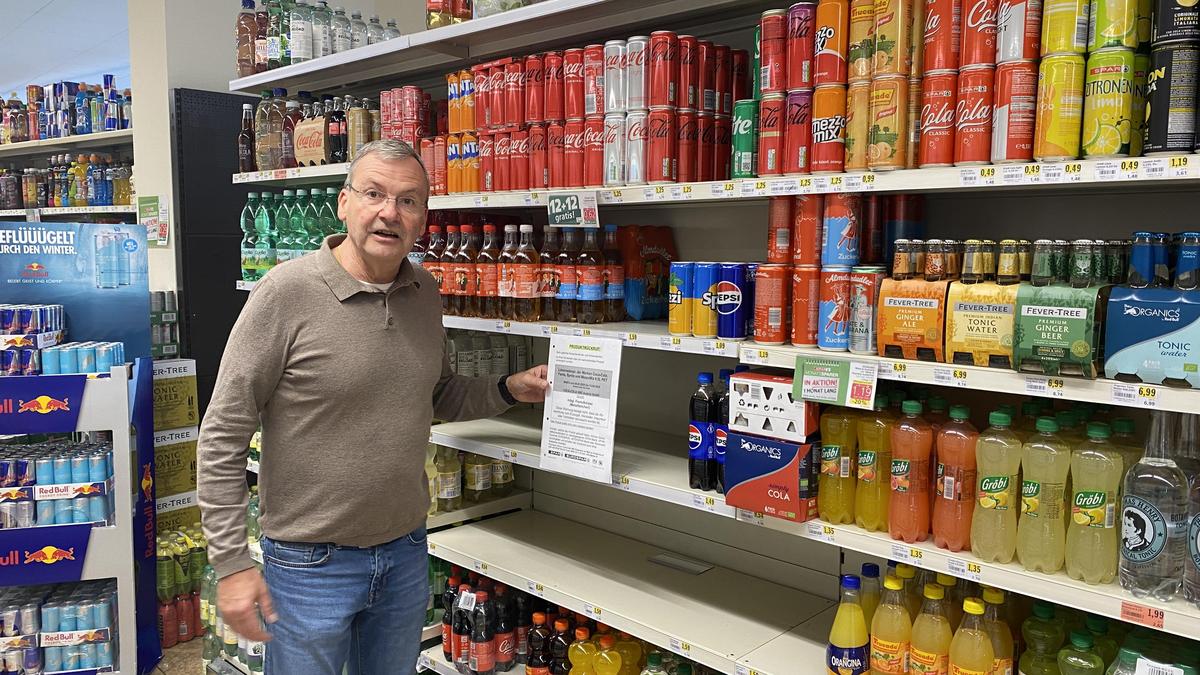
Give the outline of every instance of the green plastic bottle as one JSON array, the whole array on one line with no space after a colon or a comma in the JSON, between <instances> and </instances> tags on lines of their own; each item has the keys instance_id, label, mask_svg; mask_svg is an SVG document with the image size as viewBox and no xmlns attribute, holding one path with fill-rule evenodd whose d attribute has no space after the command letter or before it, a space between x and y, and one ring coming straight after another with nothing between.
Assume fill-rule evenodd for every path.
<instances>
[{"instance_id":1,"label":"green plastic bottle","mask_svg":"<svg viewBox=\"0 0 1200 675\"><path fill-rule=\"evenodd\" d=\"M1022 625L1021 629L1027 648L1019 660L1019 672L1025 675L1062 675L1057 662L1057 653L1065 641L1065 633L1061 624L1056 620L1053 606L1043 600L1034 600L1033 613Z\"/></svg>"},{"instance_id":2,"label":"green plastic bottle","mask_svg":"<svg viewBox=\"0 0 1200 675\"><path fill-rule=\"evenodd\" d=\"M259 196L257 192L250 192L246 203L240 215L240 222L243 235L241 246L242 281L256 281L262 274L255 261L256 252L257 232L255 228L255 215L258 209L258 203Z\"/></svg>"},{"instance_id":3,"label":"green plastic bottle","mask_svg":"<svg viewBox=\"0 0 1200 675\"><path fill-rule=\"evenodd\" d=\"M277 263L281 264L299 256L292 216L295 195L293 190L285 189L281 198L277 196L274 205L275 222L278 233L276 248L276 255Z\"/></svg>"},{"instance_id":4,"label":"green plastic bottle","mask_svg":"<svg viewBox=\"0 0 1200 675\"><path fill-rule=\"evenodd\" d=\"M1094 649L1094 642L1090 633L1082 631L1072 631L1070 638L1070 644L1059 651L1057 657L1058 668L1061 675L1103 675L1105 671L1104 660Z\"/></svg>"},{"instance_id":5,"label":"green plastic bottle","mask_svg":"<svg viewBox=\"0 0 1200 675\"><path fill-rule=\"evenodd\" d=\"M1119 651L1119 646L1117 642L1109 633L1109 627L1107 619L1089 613L1085 619L1085 627L1092 637L1095 645L1095 650L1103 659L1107 667L1115 662Z\"/></svg>"},{"instance_id":6,"label":"green plastic bottle","mask_svg":"<svg viewBox=\"0 0 1200 675\"><path fill-rule=\"evenodd\" d=\"M1106 675L1135 675L1137 661L1140 656L1136 650L1128 647L1121 647L1118 652L1118 656L1106 671Z\"/></svg>"},{"instance_id":7,"label":"green plastic bottle","mask_svg":"<svg viewBox=\"0 0 1200 675\"><path fill-rule=\"evenodd\" d=\"M261 192L258 208L255 214L255 228L257 235L256 244L256 266L259 271L259 278L275 265L277 261L277 254L276 250L278 235L275 218L274 199L278 196L268 192Z\"/></svg>"}]
</instances>

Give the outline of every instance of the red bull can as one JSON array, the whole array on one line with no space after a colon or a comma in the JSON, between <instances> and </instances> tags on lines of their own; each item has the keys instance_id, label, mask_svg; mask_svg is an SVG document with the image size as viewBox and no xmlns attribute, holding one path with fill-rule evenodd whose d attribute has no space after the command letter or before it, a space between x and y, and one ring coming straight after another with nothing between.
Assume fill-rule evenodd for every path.
<instances>
[{"instance_id":1,"label":"red bull can","mask_svg":"<svg viewBox=\"0 0 1200 675\"><path fill-rule=\"evenodd\" d=\"M849 351L849 333L851 293L850 282L851 270L849 266L822 267L817 334L817 345L820 349L832 351Z\"/></svg>"},{"instance_id":2,"label":"red bull can","mask_svg":"<svg viewBox=\"0 0 1200 675\"><path fill-rule=\"evenodd\" d=\"M41 374L41 362L39 350L22 348L19 352L20 364L20 374L24 376L31 376Z\"/></svg>"},{"instance_id":3,"label":"red bull can","mask_svg":"<svg viewBox=\"0 0 1200 675\"><path fill-rule=\"evenodd\" d=\"M13 469L16 480L16 485L21 487L36 485L36 477L35 473L36 463L32 458L20 457L13 460Z\"/></svg>"},{"instance_id":4,"label":"red bull can","mask_svg":"<svg viewBox=\"0 0 1200 675\"><path fill-rule=\"evenodd\" d=\"M824 266L853 266L858 264L860 257L860 227L861 195L857 194L835 193L826 195L824 202L822 254L820 263Z\"/></svg>"},{"instance_id":5,"label":"red bull can","mask_svg":"<svg viewBox=\"0 0 1200 675\"><path fill-rule=\"evenodd\" d=\"M0 488L9 487L17 487L16 476L14 469L14 460L7 458L0 458Z\"/></svg>"},{"instance_id":6,"label":"red bull can","mask_svg":"<svg viewBox=\"0 0 1200 675\"><path fill-rule=\"evenodd\" d=\"M718 323L716 303L717 289L719 278L720 264L713 262L695 262L692 311L692 335L701 338L715 338L718 334Z\"/></svg>"},{"instance_id":7,"label":"red bull can","mask_svg":"<svg viewBox=\"0 0 1200 675\"><path fill-rule=\"evenodd\" d=\"M19 330L19 325L17 315L17 309L10 305L0 306L0 333L5 334L16 334Z\"/></svg>"},{"instance_id":8,"label":"red bull can","mask_svg":"<svg viewBox=\"0 0 1200 675\"><path fill-rule=\"evenodd\" d=\"M745 340L752 330L753 322L752 297L753 299L753 273L746 263L721 263L718 281L715 294L715 304L718 322L717 337L724 340Z\"/></svg>"},{"instance_id":9,"label":"red bull can","mask_svg":"<svg viewBox=\"0 0 1200 675\"><path fill-rule=\"evenodd\" d=\"M7 376L19 376L21 372L20 358L18 349L7 349L0 352L0 375Z\"/></svg>"},{"instance_id":10,"label":"red bull can","mask_svg":"<svg viewBox=\"0 0 1200 675\"><path fill-rule=\"evenodd\" d=\"M35 513L35 502L31 500L25 500L16 502L16 508L15 519L17 528L27 528L32 527L36 524Z\"/></svg>"}]
</instances>

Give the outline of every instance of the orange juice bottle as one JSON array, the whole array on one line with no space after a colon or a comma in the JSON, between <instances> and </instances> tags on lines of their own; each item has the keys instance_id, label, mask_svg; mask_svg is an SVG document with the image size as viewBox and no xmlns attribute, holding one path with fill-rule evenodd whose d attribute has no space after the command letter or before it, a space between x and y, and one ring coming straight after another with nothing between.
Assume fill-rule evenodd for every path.
<instances>
[{"instance_id":1,"label":"orange juice bottle","mask_svg":"<svg viewBox=\"0 0 1200 675\"><path fill-rule=\"evenodd\" d=\"M821 469L818 493L818 507L820 518L830 523L851 524L854 520L858 416L848 408L830 407L820 417L821 443Z\"/></svg>"},{"instance_id":2,"label":"orange juice bottle","mask_svg":"<svg viewBox=\"0 0 1200 675\"><path fill-rule=\"evenodd\" d=\"M970 549L970 536L972 516L975 503L976 471L976 444L979 434L969 421L969 409L963 405L954 405L950 411L950 422L944 425L937 436L937 482L932 524L934 540L937 546L956 552Z\"/></svg>"},{"instance_id":3,"label":"orange juice bottle","mask_svg":"<svg viewBox=\"0 0 1200 675\"><path fill-rule=\"evenodd\" d=\"M944 588L936 583L926 584L924 591L924 602L920 612L913 624L910 651L909 672L913 675L946 675L949 671L949 657L952 638L952 628L944 607Z\"/></svg>"},{"instance_id":4,"label":"orange juice bottle","mask_svg":"<svg viewBox=\"0 0 1200 675\"><path fill-rule=\"evenodd\" d=\"M929 462L933 439L933 431L930 425L921 418L922 407L919 401L907 400L902 405L903 415L893 427L891 433L892 452L889 515L889 533L892 538L911 543L924 540L929 536L930 522L930 491Z\"/></svg>"},{"instance_id":5,"label":"orange juice bottle","mask_svg":"<svg viewBox=\"0 0 1200 675\"><path fill-rule=\"evenodd\" d=\"M889 410L887 397L877 392L873 411L860 415L857 430L858 447L857 454L857 484L855 492L855 524L869 531L886 531L888 526L888 509L890 498L890 483L889 478L892 455L890 433L896 417Z\"/></svg>"}]
</instances>

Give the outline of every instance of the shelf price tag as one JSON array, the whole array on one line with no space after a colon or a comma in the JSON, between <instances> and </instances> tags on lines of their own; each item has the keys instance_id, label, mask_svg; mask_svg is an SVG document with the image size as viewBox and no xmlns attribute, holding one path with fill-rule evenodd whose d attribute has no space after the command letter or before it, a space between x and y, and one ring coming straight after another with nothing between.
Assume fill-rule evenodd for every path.
<instances>
[{"instance_id":1,"label":"shelf price tag","mask_svg":"<svg viewBox=\"0 0 1200 675\"><path fill-rule=\"evenodd\" d=\"M478 560L473 562L473 566L476 572L485 573L488 569L488 565L484 562Z\"/></svg>"},{"instance_id":2,"label":"shelf price tag","mask_svg":"<svg viewBox=\"0 0 1200 675\"><path fill-rule=\"evenodd\" d=\"M585 603L584 608L585 609L584 614L593 620L600 621L602 620L602 609L589 603Z\"/></svg>"},{"instance_id":3,"label":"shelf price tag","mask_svg":"<svg viewBox=\"0 0 1200 675\"><path fill-rule=\"evenodd\" d=\"M677 352L683 350L683 345L682 338L678 336L664 336L660 338L660 348L664 350Z\"/></svg>"},{"instance_id":4,"label":"shelf price tag","mask_svg":"<svg viewBox=\"0 0 1200 675\"><path fill-rule=\"evenodd\" d=\"M744 665L739 663L735 667L736 675L761 675L757 670L751 669Z\"/></svg>"},{"instance_id":5,"label":"shelf price tag","mask_svg":"<svg viewBox=\"0 0 1200 675\"><path fill-rule=\"evenodd\" d=\"M798 187L796 179L791 179L786 178L782 179L774 179L769 182L768 193L772 196L790 195L798 193Z\"/></svg>"},{"instance_id":6,"label":"shelf price tag","mask_svg":"<svg viewBox=\"0 0 1200 675\"><path fill-rule=\"evenodd\" d=\"M714 198L727 198L736 196L737 192L736 183L732 182L715 182L709 184L710 196Z\"/></svg>"},{"instance_id":7,"label":"shelf price tag","mask_svg":"<svg viewBox=\"0 0 1200 675\"><path fill-rule=\"evenodd\" d=\"M1140 166L1141 168L1141 159L1124 159L1119 161L1118 166L1120 180L1135 180L1141 177Z\"/></svg>"},{"instance_id":8,"label":"shelf price tag","mask_svg":"<svg viewBox=\"0 0 1200 675\"><path fill-rule=\"evenodd\" d=\"M1163 610L1139 604L1131 601L1123 600L1121 604L1121 620L1149 627L1158 630L1162 630L1164 625L1164 614Z\"/></svg>"},{"instance_id":9,"label":"shelf price tag","mask_svg":"<svg viewBox=\"0 0 1200 675\"><path fill-rule=\"evenodd\" d=\"M628 346L637 346L639 337L637 333L631 332L629 333L623 334L623 342Z\"/></svg>"},{"instance_id":10,"label":"shelf price tag","mask_svg":"<svg viewBox=\"0 0 1200 675\"><path fill-rule=\"evenodd\" d=\"M669 644L672 651L684 656L690 656L690 644L682 641L676 638L670 638Z\"/></svg>"},{"instance_id":11,"label":"shelf price tag","mask_svg":"<svg viewBox=\"0 0 1200 675\"><path fill-rule=\"evenodd\" d=\"M533 206L541 204L541 200L540 193L536 192L531 192L523 194L523 202L525 206Z\"/></svg>"},{"instance_id":12,"label":"shelf price tag","mask_svg":"<svg viewBox=\"0 0 1200 675\"><path fill-rule=\"evenodd\" d=\"M489 196L477 196L473 198L473 205L476 207L487 207L489 203Z\"/></svg>"},{"instance_id":13,"label":"shelf price tag","mask_svg":"<svg viewBox=\"0 0 1200 675\"><path fill-rule=\"evenodd\" d=\"M742 182L740 188L740 193L742 197L761 196L767 196L768 184L765 180L759 180L747 179Z\"/></svg>"},{"instance_id":14,"label":"shelf price tag","mask_svg":"<svg viewBox=\"0 0 1200 675\"><path fill-rule=\"evenodd\" d=\"M1120 168L1120 162L1111 160L1106 160L1102 161L1098 161L1095 166L1095 180L1100 181L1110 181L1117 180Z\"/></svg>"},{"instance_id":15,"label":"shelf price tag","mask_svg":"<svg viewBox=\"0 0 1200 675\"><path fill-rule=\"evenodd\" d=\"M1027 176L1025 172L1025 167L1031 165L1005 165L1001 167L1001 182L1005 185L1021 185L1027 183Z\"/></svg>"},{"instance_id":16,"label":"shelf price tag","mask_svg":"<svg viewBox=\"0 0 1200 675\"><path fill-rule=\"evenodd\" d=\"M727 354L728 348L728 343L720 340L703 340L703 350L705 354L724 356L735 355L737 354Z\"/></svg>"},{"instance_id":17,"label":"shelf price tag","mask_svg":"<svg viewBox=\"0 0 1200 675\"><path fill-rule=\"evenodd\" d=\"M981 576L982 570L981 566L978 562L970 561L952 557L947 559L947 572L953 576L966 579L977 582L982 582Z\"/></svg>"},{"instance_id":18,"label":"shelf price tag","mask_svg":"<svg viewBox=\"0 0 1200 675\"><path fill-rule=\"evenodd\" d=\"M1151 179L1176 178L1189 177L1189 161L1188 156L1178 156L1174 157L1165 157L1143 158L1139 159L1145 177Z\"/></svg>"},{"instance_id":19,"label":"shelf price tag","mask_svg":"<svg viewBox=\"0 0 1200 675\"><path fill-rule=\"evenodd\" d=\"M877 383L877 362L849 361L837 359L810 358L797 356L793 382L793 397L815 402L820 402L871 410Z\"/></svg>"},{"instance_id":20,"label":"shelf price tag","mask_svg":"<svg viewBox=\"0 0 1200 675\"><path fill-rule=\"evenodd\" d=\"M828 187L830 192L843 192L845 189L845 181L843 176L835 176L837 175L828 177Z\"/></svg>"},{"instance_id":21,"label":"shelf price tag","mask_svg":"<svg viewBox=\"0 0 1200 675\"><path fill-rule=\"evenodd\" d=\"M844 187L847 192L851 192L874 191L876 187L876 176L872 173L867 173L863 174L849 174L844 177Z\"/></svg>"},{"instance_id":22,"label":"shelf price tag","mask_svg":"<svg viewBox=\"0 0 1200 675\"><path fill-rule=\"evenodd\" d=\"M891 558L901 562L906 562L923 567L924 553L920 548L909 546L904 544L894 543L891 547Z\"/></svg>"},{"instance_id":23,"label":"shelf price tag","mask_svg":"<svg viewBox=\"0 0 1200 675\"><path fill-rule=\"evenodd\" d=\"M1030 395L1055 398L1061 398L1065 397L1065 382L1063 378L1038 376L1026 376L1025 381L1025 392Z\"/></svg>"},{"instance_id":24,"label":"shelf price tag","mask_svg":"<svg viewBox=\"0 0 1200 675\"><path fill-rule=\"evenodd\" d=\"M544 586L531 580L527 582L527 588L529 593L535 595L540 598L544 598Z\"/></svg>"},{"instance_id":25,"label":"shelf price tag","mask_svg":"<svg viewBox=\"0 0 1200 675\"><path fill-rule=\"evenodd\" d=\"M422 652L423 653L419 653L418 662L418 668L425 670L433 670L433 666L428 656Z\"/></svg>"},{"instance_id":26,"label":"shelf price tag","mask_svg":"<svg viewBox=\"0 0 1200 675\"><path fill-rule=\"evenodd\" d=\"M693 494L692 501L693 508L706 511L712 513L719 513L724 505L723 503L717 501L715 497L697 494Z\"/></svg>"},{"instance_id":27,"label":"shelf price tag","mask_svg":"<svg viewBox=\"0 0 1200 675\"><path fill-rule=\"evenodd\" d=\"M1142 384L1112 383L1111 403L1124 406L1133 406L1147 408L1158 408L1158 390L1156 386Z\"/></svg>"},{"instance_id":28,"label":"shelf price tag","mask_svg":"<svg viewBox=\"0 0 1200 675\"><path fill-rule=\"evenodd\" d=\"M819 193L826 193L831 191L830 177L824 176L816 176L812 178L813 187L813 191Z\"/></svg>"},{"instance_id":29,"label":"shelf price tag","mask_svg":"<svg viewBox=\"0 0 1200 675\"><path fill-rule=\"evenodd\" d=\"M508 448L504 448L501 454L502 454L503 460L516 463L518 456L517 450Z\"/></svg>"},{"instance_id":30,"label":"shelf price tag","mask_svg":"<svg viewBox=\"0 0 1200 675\"><path fill-rule=\"evenodd\" d=\"M613 475L613 486L624 491L631 491L632 489L630 480L628 475Z\"/></svg>"},{"instance_id":31,"label":"shelf price tag","mask_svg":"<svg viewBox=\"0 0 1200 675\"><path fill-rule=\"evenodd\" d=\"M810 521L807 525L807 530L809 537L826 543L835 544L835 538L836 530L830 525L815 521Z\"/></svg>"},{"instance_id":32,"label":"shelf price tag","mask_svg":"<svg viewBox=\"0 0 1200 675\"><path fill-rule=\"evenodd\" d=\"M738 521L762 526L764 523L764 517L762 513L747 510L739 508L736 510L735 519Z\"/></svg>"},{"instance_id":33,"label":"shelf price tag","mask_svg":"<svg viewBox=\"0 0 1200 675\"><path fill-rule=\"evenodd\" d=\"M547 201L548 219L548 224L555 227L580 227L599 228L597 198L596 191L586 191L564 192L549 193Z\"/></svg>"},{"instance_id":34,"label":"shelf price tag","mask_svg":"<svg viewBox=\"0 0 1200 675\"><path fill-rule=\"evenodd\" d=\"M749 348L744 348L741 352L741 361L747 364L767 364L769 359L769 354L768 350Z\"/></svg>"},{"instance_id":35,"label":"shelf price tag","mask_svg":"<svg viewBox=\"0 0 1200 675\"><path fill-rule=\"evenodd\" d=\"M797 180L799 194L808 194L814 191L813 179L809 177L804 177Z\"/></svg>"},{"instance_id":36,"label":"shelf price tag","mask_svg":"<svg viewBox=\"0 0 1200 675\"><path fill-rule=\"evenodd\" d=\"M933 371L935 384L946 386L954 386L964 388L968 387L968 371L962 368L940 367L934 367Z\"/></svg>"},{"instance_id":37,"label":"shelf price tag","mask_svg":"<svg viewBox=\"0 0 1200 675\"><path fill-rule=\"evenodd\" d=\"M960 169L960 186L969 187L996 185L996 171L995 167L979 167L981 168Z\"/></svg>"},{"instance_id":38,"label":"shelf price tag","mask_svg":"<svg viewBox=\"0 0 1200 675\"><path fill-rule=\"evenodd\" d=\"M879 377L884 379L899 380L908 380L908 369L907 364L902 361L894 361L889 364L887 363L881 364L879 372Z\"/></svg>"}]
</instances>

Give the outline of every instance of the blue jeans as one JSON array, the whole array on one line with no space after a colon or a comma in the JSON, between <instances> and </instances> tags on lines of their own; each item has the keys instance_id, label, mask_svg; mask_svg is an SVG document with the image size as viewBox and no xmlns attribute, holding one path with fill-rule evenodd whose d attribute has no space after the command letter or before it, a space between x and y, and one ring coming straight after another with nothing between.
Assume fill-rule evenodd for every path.
<instances>
[{"instance_id":1,"label":"blue jeans","mask_svg":"<svg viewBox=\"0 0 1200 675\"><path fill-rule=\"evenodd\" d=\"M268 626L272 638L265 651L264 675L342 675L344 665L349 675L377 675L412 671L417 661L429 592L426 532L424 526L394 541L369 548L278 541L263 537L264 574L279 621Z\"/></svg>"}]
</instances>

